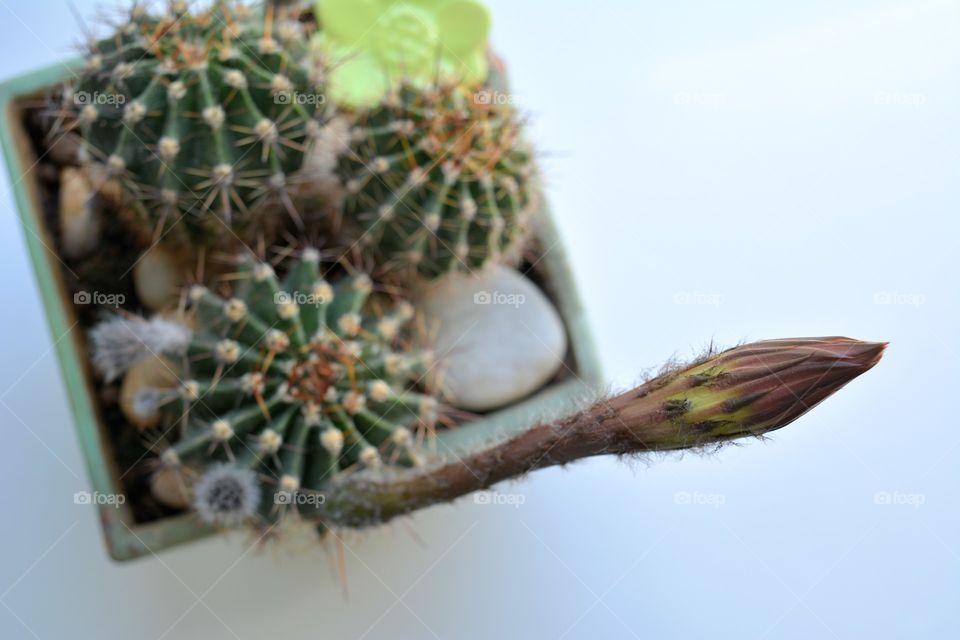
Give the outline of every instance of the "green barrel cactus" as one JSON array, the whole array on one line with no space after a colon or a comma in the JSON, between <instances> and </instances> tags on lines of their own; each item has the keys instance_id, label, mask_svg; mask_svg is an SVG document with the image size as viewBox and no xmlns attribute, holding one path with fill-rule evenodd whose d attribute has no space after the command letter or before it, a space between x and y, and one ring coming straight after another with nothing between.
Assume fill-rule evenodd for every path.
<instances>
[{"instance_id":1,"label":"green barrel cactus","mask_svg":"<svg viewBox=\"0 0 960 640\"><path fill-rule=\"evenodd\" d=\"M337 170L345 189L344 220L359 246L367 247L386 271L412 270L429 279L451 271L470 271L517 253L535 206L536 172L533 155L522 139L522 124L512 105L495 102L449 83L422 90L406 85L377 106L358 113L348 149L342 155Z\"/></svg>"},{"instance_id":2,"label":"green barrel cactus","mask_svg":"<svg viewBox=\"0 0 960 640\"><path fill-rule=\"evenodd\" d=\"M162 444L161 465L217 471L218 482L198 483L197 505L204 505L205 519L226 524L236 521L235 513L214 506L251 504L248 474L224 472L223 465L256 473L262 484L261 518L272 519L292 504L307 510L326 483L348 468L416 465L418 437L434 429L438 405L433 396L413 390L431 362L429 353L413 350L403 331L414 311L405 301L387 306L372 293L372 281L364 273L346 277L331 285L320 276L318 252L309 248L293 263L282 282L268 263L246 260L241 265L232 297L223 297L198 284L188 292L197 328L183 356L184 381L169 402L170 432L181 434L174 442ZM220 501L227 491L232 498Z\"/></svg>"},{"instance_id":3,"label":"green barrel cactus","mask_svg":"<svg viewBox=\"0 0 960 640\"><path fill-rule=\"evenodd\" d=\"M106 175L120 181L129 204L162 232L175 226L178 238L206 244L230 235L224 224L245 240L245 232L256 233L269 222L272 203L294 211L285 192L311 144L321 130L325 99L320 87L326 70L320 53L309 48L309 37L291 9L253 10L233 0L217 0L206 10L192 11L182 2L171 2L165 14L153 14L137 3L126 21L110 37L91 43L81 75L65 92L67 111L81 133L88 159L105 167Z\"/></svg>"}]
</instances>

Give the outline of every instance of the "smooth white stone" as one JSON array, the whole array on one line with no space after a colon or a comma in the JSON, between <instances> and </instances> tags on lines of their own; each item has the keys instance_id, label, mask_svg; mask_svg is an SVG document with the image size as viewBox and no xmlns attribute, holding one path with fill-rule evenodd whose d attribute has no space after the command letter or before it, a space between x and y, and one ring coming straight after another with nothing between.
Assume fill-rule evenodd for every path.
<instances>
[{"instance_id":1,"label":"smooth white stone","mask_svg":"<svg viewBox=\"0 0 960 640\"><path fill-rule=\"evenodd\" d=\"M438 360L438 379L446 401L453 406L472 411L485 411L505 406L523 398L541 387L552 378L561 365L567 348L567 337L562 319L552 304L534 283L513 269L497 265L474 275L459 273L451 274L428 286L422 293L420 301L430 336L429 344Z\"/></svg>"}]
</instances>

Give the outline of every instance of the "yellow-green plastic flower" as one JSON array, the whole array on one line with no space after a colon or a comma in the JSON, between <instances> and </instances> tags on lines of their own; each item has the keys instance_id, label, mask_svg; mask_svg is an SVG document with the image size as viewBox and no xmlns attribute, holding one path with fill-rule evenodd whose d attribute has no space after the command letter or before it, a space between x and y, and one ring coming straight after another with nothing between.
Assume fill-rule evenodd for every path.
<instances>
[{"instance_id":1,"label":"yellow-green plastic flower","mask_svg":"<svg viewBox=\"0 0 960 640\"><path fill-rule=\"evenodd\" d=\"M417 84L429 85L440 79L471 85L482 82L487 76L486 44L491 22L488 9L477 0L317 0L317 12L321 27L318 37L323 48L330 54L333 67L330 74L328 90L332 99L343 106L360 107L375 104L402 79Z\"/></svg>"}]
</instances>

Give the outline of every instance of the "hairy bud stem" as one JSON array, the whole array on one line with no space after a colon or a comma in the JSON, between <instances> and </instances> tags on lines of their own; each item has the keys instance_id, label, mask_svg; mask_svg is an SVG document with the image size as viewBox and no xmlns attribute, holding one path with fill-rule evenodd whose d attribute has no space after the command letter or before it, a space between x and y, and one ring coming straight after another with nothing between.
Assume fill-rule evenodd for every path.
<instances>
[{"instance_id":1,"label":"hairy bud stem","mask_svg":"<svg viewBox=\"0 0 960 640\"><path fill-rule=\"evenodd\" d=\"M770 340L743 345L664 373L640 386L557 421L539 425L510 439L462 457L445 465L409 472L387 479L359 473L336 484L327 494L325 502L316 515L326 524L357 527L376 524L433 504L445 502L535 470L598 455L620 455L704 447L747 436L758 436L786 426L878 362L887 343L860 342L845 337Z\"/></svg>"}]
</instances>

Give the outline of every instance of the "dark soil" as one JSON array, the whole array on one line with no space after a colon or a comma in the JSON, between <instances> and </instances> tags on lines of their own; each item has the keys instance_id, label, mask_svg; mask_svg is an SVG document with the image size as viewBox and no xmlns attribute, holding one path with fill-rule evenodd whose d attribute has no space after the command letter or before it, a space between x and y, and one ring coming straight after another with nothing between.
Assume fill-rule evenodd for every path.
<instances>
[{"instance_id":1,"label":"dark soil","mask_svg":"<svg viewBox=\"0 0 960 640\"><path fill-rule=\"evenodd\" d=\"M97 250L77 261L58 256L60 273L79 325L73 332L86 352L87 332L104 316L121 310L135 314L143 312L134 288L132 268L145 247L121 222L119 212L109 202L103 202L104 211L101 230L102 241ZM85 371L88 386L98 401L99 413L129 505L137 522L146 522L179 513L158 503L151 494L148 483L149 474L144 461L152 458L147 446L149 439L127 424L118 404L120 383L105 384L88 365ZM61 232L57 213L60 170L71 165L58 154L49 154L45 142L49 125L43 107L25 110L24 124L40 162L35 168L43 209L43 219L55 251L61 248ZM77 294L97 292L114 296L119 303L116 307L105 307L92 304L75 304Z\"/></svg>"}]
</instances>

